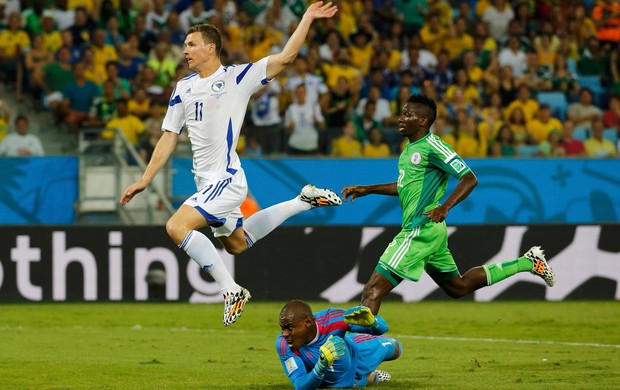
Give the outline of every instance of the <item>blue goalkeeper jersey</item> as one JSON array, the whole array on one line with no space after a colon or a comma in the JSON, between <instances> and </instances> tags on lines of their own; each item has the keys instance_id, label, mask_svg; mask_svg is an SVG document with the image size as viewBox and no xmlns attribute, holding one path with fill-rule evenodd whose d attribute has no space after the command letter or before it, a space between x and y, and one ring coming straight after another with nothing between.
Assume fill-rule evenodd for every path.
<instances>
[{"instance_id":1,"label":"blue goalkeeper jersey","mask_svg":"<svg viewBox=\"0 0 620 390\"><path fill-rule=\"evenodd\" d=\"M374 316L379 326L367 327L355 325L350 325L344 322L344 310L337 308L329 308L313 315L317 325L317 335L313 341L294 352L289 348L285 339L280 335L276 341L276 349L285 372L296 389L314 389L320 387L355 387L360 380L365 381L357 371L359 354L358 345L353 337L345 337L347 332L374 334L383 334L387 329L387 324L384 319L379 316ZM346 351L344 356L335 360L322 379L315 375L313 369L319 359L320 347L333 335L345 339Z\"/></svg>"}]
</instances>

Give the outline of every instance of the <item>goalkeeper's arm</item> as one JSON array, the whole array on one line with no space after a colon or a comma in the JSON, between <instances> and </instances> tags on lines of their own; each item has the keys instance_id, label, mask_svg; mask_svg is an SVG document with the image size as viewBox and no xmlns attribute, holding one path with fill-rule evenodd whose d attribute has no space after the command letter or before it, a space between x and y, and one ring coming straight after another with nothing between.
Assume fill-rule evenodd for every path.
<instances>
[{"instance_id":1,"label":"goalkeeper's arm","mask_svg":"<svg viewBox=\"0 0 620 390\"><path fill-rule=\"evenodd\" d=\"M344 340L338 336L330 336L328 340L320 347L320 353L319 358L312 371L304 375L302 375L294 379L292 377L291 379L296 390L311 390L319 388L323 380L324 375L328 368L332 366L333 362L343 356L345 353L346 348Z\"/></svg>"},{"instance_id":2,"label":"goalkeeper's arm","mask_svg":"<svg viewBox=\"0 0 620 390\"><path fill-rule=\"evenodd\" d=\"M344 321L349 324L352 332L361 333L367 333L375 335L382 335L388 331L388 324L382 317L373 315L370 309L365 306L356 306L344 311Z\"/></svg>"}]
</instances>

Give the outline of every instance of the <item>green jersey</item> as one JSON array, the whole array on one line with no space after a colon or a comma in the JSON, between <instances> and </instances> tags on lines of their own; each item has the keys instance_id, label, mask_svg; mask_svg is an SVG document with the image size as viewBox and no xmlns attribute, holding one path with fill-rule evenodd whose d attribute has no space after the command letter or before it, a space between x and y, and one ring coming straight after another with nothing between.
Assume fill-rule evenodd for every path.
<instances>
[{"instance_id":1,"label":"green jersey","mask_svg":"<svg viewBox=\"0 0 620 390\"><path fill-rule=\"evenodd\" d=\"M408 143L400 156L398 164L399 173L397 187L401 207L403 211L402 224L402 229L412 229L429 221L428 217L424 213L439 206L439 202L445 193L449 174L459 179L471 171L460 156L456 154L450 145L444 142L434 134L429 132L425 137L412 143Z\"/></svg>"}]
</instances>

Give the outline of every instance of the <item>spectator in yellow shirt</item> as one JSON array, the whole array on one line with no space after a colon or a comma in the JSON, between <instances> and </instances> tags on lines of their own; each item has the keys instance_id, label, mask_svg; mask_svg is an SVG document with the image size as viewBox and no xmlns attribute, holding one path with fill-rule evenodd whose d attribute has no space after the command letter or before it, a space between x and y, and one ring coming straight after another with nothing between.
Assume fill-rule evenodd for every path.
<instances>
[{"instance_id":1,"label":"spectator in yellow shirt","mask_svg":"<svg viewBox=\"0 0 620 390\"><path fill-rule=\"evenodd\" d=\"M515 140L515 144L519 146L530 142L529 138L529 134L527 130L527 124L523 111L520 107L516 107L511 113L510 117L507 120L507 122L513 132Z\"/></svg>"},{"instance_id":2,"label":"spectator in yellow shirt","mask_svg":"<svg viewBox=\"0 0 620 390\"><path fill-rule=\"evenodd\" d=\"M74 9L78 7L84 7L87 11L91 12L94 10L95 6L94 0L68 0L67 5L67 9Z\"/></svg>"},{"instance_id":3,"label":"spectator in yellow shirt","mask_svg":"<svg viewBox=\"0 0 620 390\"><path fill-rule=\"evenodd\" d=\"M540 106L539 111L538 118L533 120L528 123L528 132L532 142L538 144L548 139L549 134L554 130L561 132L563 129L562 123L557 119L552 117L552 111L549 105L545 104Z\"/></svg>"},{"instance_id":4,"label":"spectator in yellow shirt","mask_svg":"<svg viewBox=\"0 0 620 390\"><path fill-rule=\"evenodd\" d=\"M105 67L106 63L110 61L118 61L118 54L116 50L113 45L106 44L106 39L105 30L101 29L97 29L93 34L92 43L91 47L93 51L94 57L94 61L97 66L101 66Z\"/></svg>"},{"instance_id":5,"label":"spectator in yellow shirt","mask_svg":"<svg viewBox=\"0 0 620 390\"><path fill-rule=\"evenodd\" d=\"M399 72L401 68L402 62L402 56L400 51L395 48L394 44L394 40L389 36L381 36L379 45L380 49L380 53L384 52L388 53L389 57L388 62L388 67L394 72Z\"/></svg>"},{"instance_id":6,"label":"spectator in yellow shirt","mask_svg":"<svg viewBox=\"0 0 620 390\"><path fill-rule=\"evenodd\" d=\"M446 26L452 23L453 17L453 11L450 2L439 0L428 0L429 12L433 12L438 14L440 23L441 25Z\"/></svg>"},{"instance_id":7,"label":"spectator in yellow shirt","mask_svg":"<svg viewBox=\"0 0 620 390\"><path fill-rule=\"evenodd\" d=\"M501 128L504 124L503 117L500 110L496 107L492 106L484 109L481 114L481 120L478 126L478 132L480 137L485 139L489 142L496 139L498 133Z\"/></svg>"},{"instance_id":8,"label":"spectator in yellow shirt","mask_svg":"<svg viewBox=\"0 0 620 390\"><path fill-rule=\"evenodd\" d=\"M102 132L101 137L105 139L113 139L115 135L115 129L120 129L130 143L137 148L139 145L139 138L146 131L145 124L137 117L129 113L128 108L128 101L125 99L119 99L116 101L117 117L110 120L106 125L106 129Z\"/></svg>"},{"instance_id":9,"label":"spectator in yellow shirt","mask_svg":"<svg viewBox=\"0 0 620 390\"><path fill-rule=\"evenodd\" d=\"M274 28L256 25L251 28L251 34L247 41L246 49L248 56L248 60L251 62L255 62L269 55L272 46L280 46L284 37L283 34Z\"/></svg>"},{"instance_id":10,"label":"spectator in yellow shirt","mask_svg":"<svg viewBox=\"0 0 620 390\"><path fill-rule=\"evenodd\" d=\"M53 54L63 45L61 33L55 29L56 23L53 17L44 14L42 18L42 27L43 29L42 34L44 42L43 47L49 52Z\"/></svg>"},{"instance_id":11,"label":"spectator in yellow shirt","mask_svg":"<svg viewBox=\"0 0 620 390\"><path fill-rule=\"evenodd\" d=\"M128 109L130 114L134 115L142 120L145 120L151 116L151 103L144 88L138 88L128 102Z\"/></svg>"},{"instance_id":12,"label":"spectator in yellow shirt","mask_svg":"<svg viewBox=\"0 0 620 390\"><path fill-rule=\"evenodd\" d=\"M22 54L28 51L31 44L29 36L21 27L22 18L19 12L13 12L9 15L8 22L8 28L0 33L0 73L4 73L10 82L15 82L16 92L15 96L17 100L21 100L23 76L23 68L21 62Z\"/></svg>"},{"instance_id":13,"label":"spectator in yellow shirt","mask_svg":"<svg viewBox=\"0 0 620 390\"><path fill-rule=\"evenodd\" d=\"M363 150L363 156L369 158L386 158L390 156L390 149L388 145L383 140L383 132L379 129L375 128L370 131L369 136L369 142L364 145Z\"/></svg>"},{"instance_id":14,"label":"spectator in yellow shirt","mask_svg":"<svg viewBox=\"0 0 620 390\"><path fill-rule=\"evenodd\" d=\"M592 119L592 136L584 142L587 156L593 158L612 158L617 156L616 146L609 140L603 137L604 125L601 118Z\"/></svg>"},{"instance_id":15,"label":"spectator in yellow shirt","mask_svg":"<svg viewBox=\"0 0 620 390\"><path fill-rule=\"evenodd\" d=\"M105 65L102 65L95 62L94 52L92 48L90 47L84 49L83 61L85 68L85 77L89 80L98 85L100 85L107 79L106 74Z\"/></svg>"},{"instance_id":16,"label":"spectator in yellow shirt","mask_svg":"<svg viewBox=\"0 0 620 390\"><path fill-rule=\"evenodd\" d=\"M0 100L0 141L2 141L7 134L8 126L8 124L10 120L10 111L7 104L2 100Z\"/></svg>"},{"instance_id":17,"label":"spectator in yellow shirt","mask_svg":"<svg viewBox=\"0 0 620 390\"><path fill-rule=\"evenodd\" d=\"M362 156L362 144L357 140L356 133L356 129L354 125L351 121L348 121L342 130L342 135L332 141L332 149L331 154L333 157L350 158L358 158Z\"/></svg>"},{"instance_id":18,"label":"spectator in yellow shirt","mask_svg":"<svg viewBox=\"0 0 620 390\"><path fill-rule=\"evenodd\" d=\"M340 47L337 51L335 57L335 64L325 63L323 65L323 69L326 76L326 83L328 87L333 89L336 88L339 78L343 77L347 79L350 88L353 93L357 93L361 89L362 77L361 71L351 65L351 56L349 48L345 47Z\"/></svg>"},{"instance_id":19,"label":"spectator in yellow shirt","mask_svg":"<svg viewBox=\"0 0 620 390\"><path fill-rule=\"evenodd\" d=\"M457 91L462 91L463 102L467 104L474 105L478 105L481 99L480 95L477 88L472 84L467 73L465 69L461 68L455 72L455 84L449 87L446 92L445 96L445 100L452 102L454 101L456 97Z\"/></svg>"},{"instance_id":20,"label":"spectator in yellow shirt","mask_svg":"<svg viewBox=\"0 0 620 390\"><path fill-rule=\"evenodd\" d=\"M463 68L466 72L470 82L475 86L480 85L484 74L484 72L481 67L476 64L477 59L475 53L471 49L462 53L462 60Z\"/></svg>"},{"instance_id":21,"label":"spectator in yellow shirt","mask_svg":"<svg viewBox=\"0 0 620 390\"><path fill-rule=\"evenodd\" d=\"M460 17L455 20L453 24L448 27L447 33L445 38L443 41L443 49L448 51L448 52L452 61L462 53L473 49L474 45L473 37L467 33L467 23L465 17Z\"/></svg>"},{"instance_id":22,"label":"spectator in yellow shirt","mask_svg":"<svg viewBox=\"0 0 620 390\"><path fill-rule=\"evenodd\" d=\"M520 108L522 110L525 117L525 121L528 122L538 115L539 108L539 104L537 101L530 98L531 96L530 88L526 85L521 85L518 89L517 99L510 103L507 108L505 112L506 118L510 117L512 113L516 108Z\"/></svg>"},{"instance_id":23,"label":"spectator in yellow shirt","mask_svg":"<svg viewBox=\"0 0 620 390\"><path fill-rule=\"evenodd\" d=\"M368 75L374 52L372 39L372 35L365 31L358 31L350 35L350 40L352 44L351 49L351 64L361 70L363 75Z\"/></svg>"},{"instance_id":24,"label":"spectator in yellow shirt","mask_svg":"<svg viewBox=\"0 0 620 390\"><path fill-rule=\"evenodd\" d=\"M447 34L446 30L440 23L439 15L435 13L427 15L427 20L424 26L419 32L421 40L427 49L437 56L441 50L443 45L443 41Z\"/></svg>"},{"instance_id":25,"label":"spectator in yellow shirt","mask_svg":"<svg viewBox=\"0 0 620 390\"><path fill-rule=\"evenodd\" d=\"M39 79L43 77L43 70L45 66L52 62L53 58L53 54L46 50L43 45L44 45L42 34L39 33L34 35L32 39L32 47L24 56L25 76L26 84L30 85L33 79Z\"/></svg>"},{"instance_id":26,"label":"spectator in yellow shirt","mask_svg":"<svg viewBox=\"0 0 620 390\"><path fill-rule=\"evenodd\" d=\"M469 117L466 122L464 128L459 131L459 135L456 143L455 152L462 157L464 158L487 157L487 152L488 144L485 139L480 138L477 131L477 124L475 118Z\"/></svg>"}]
</instances>

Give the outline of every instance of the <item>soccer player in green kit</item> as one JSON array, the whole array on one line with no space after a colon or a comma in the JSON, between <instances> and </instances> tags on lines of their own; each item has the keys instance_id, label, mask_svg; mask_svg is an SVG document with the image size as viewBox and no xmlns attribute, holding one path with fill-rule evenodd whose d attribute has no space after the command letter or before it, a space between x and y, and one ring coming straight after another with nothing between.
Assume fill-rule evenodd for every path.
<instances>
[{"instance_id":1,"label":"soccer player in green kit","mask_svg":"<svg viewBox=\"0 0 620 390\"><path fill-rule=\"evenodd\" d=\"M361 304L370 308L373 314L378 313L383 297L403 280L418 281L424 270L450 297L457 298L469 294L480 288L494 284L519 272L530 272L543 278L548 286L554 286L554 275L546 260L542 249L535 245L521 257L500 263L475 267L461 275L447 245L448 237L445 219L451 209L466 198L477 184L477 178L460 156L455 153L451 146L429 131L436 117L437 109L435 102L424 95L412 95L403 106L399 122L399 133L410 140L400 156L398 164L398 180L394 183L360 186L345 186L342 191L344 201L372 194L399 196L403 215L401 231L386 248L363 291ZM439 203L445 192L449 175L458 179L459 183L443 204Z\"/></svg>"}]
</instances>

